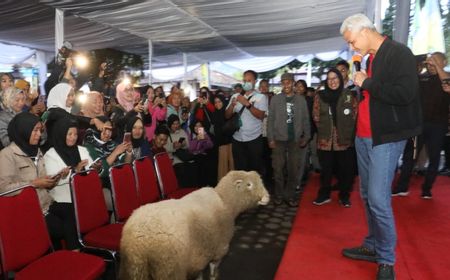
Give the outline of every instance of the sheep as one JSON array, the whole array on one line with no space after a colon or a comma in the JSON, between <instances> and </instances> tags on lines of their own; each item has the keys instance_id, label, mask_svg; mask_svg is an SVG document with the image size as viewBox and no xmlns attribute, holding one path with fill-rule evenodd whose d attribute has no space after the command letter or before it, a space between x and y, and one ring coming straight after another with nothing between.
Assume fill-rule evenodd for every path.
<instances>
[{"instance_id":1,"label":"sheep","mask_svg":"<svg viewBox=\"0 0 450 280\"><path fill-rule=\"evenodd\" d=\"M192 279L200 275L202 271L208 264L218 264L227 253L234 230L234 220L241 212L258 205L267 205L270 199L261 179L257 172L232 171L223 177L215 188L205 187L193 192L178 200L168 200L142 206L134 211L126 223L123 230L120 248L120 256L121 260L119 278L123 280L179 280Z\"/></svg>"}]
</instances>

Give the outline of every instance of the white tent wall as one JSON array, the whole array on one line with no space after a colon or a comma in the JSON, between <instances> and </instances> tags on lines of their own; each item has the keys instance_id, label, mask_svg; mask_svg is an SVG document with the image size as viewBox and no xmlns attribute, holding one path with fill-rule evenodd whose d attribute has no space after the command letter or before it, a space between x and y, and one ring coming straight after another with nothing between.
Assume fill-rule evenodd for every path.
<instances>
[{"instance_id":1,"label":"white tent wall","mask_svg":"<svg viewBox=\"0 0 450 280\"><path fill-rule=\"evenodd\" d=\"M340 24L349 15L361 12L366 14L376 22L380 20L380 0L320 0L281 0L276 2L259 0L245 1L223 0L212 1L198 0L163 0L159 1L141 0L99 0L94 2L87 0L7 0L0 11L0 41L5 41L47 52L53 52L61 39L55 40L56 23L64 16L63 28L64 32L63 38L72 42L77 50L87 50L103 48L114 48L142 56L146 62L146 73L153 73L152 77L163 80L175 79L180 72L172 71L156 72L157 68L162 68L186 65L197 65L213 61L221 61L243 70L250 68L260 71L271 70L287 63L296 58L307 63L311 58L310 54L322 59L329 60L339 57L349 59L348 47L339 33ZM405 10L401 9L403 13L398 12L396 24L399 26L397 32L408 32L407 27L403 26ZM397 1L399 6L409 1Z\"/></svg>"},{"instance_id":2,"label":"white tent wall","mask_svg":"<svg viewBox=\"0 0 450 280\"><path fill-rule=\"evenodd\" d=\"M87 0L7 0L0 11L0 40L40 50L52 52L55 48L55 21L55 8L64 12L64 39L70 40L79 51L109 47L141 55L148 59L148 39L153 42L153 58L154 68L167 66L182 65L182 53L188 53L188 64L216 61L226 61L257 57L278 56L297 56L302 54L340 50L346 47L339 34L340 23L349 15L359 12L365 12L374 0L343 0L339 1L331 0L318 1L314 0L281 0L276 2L259 0L247 1L221 0L216 1L194 0L164 0L160 1L138 0L127 1L117 0L99 0L94 2Z\"/></svg>"}]
</instances>

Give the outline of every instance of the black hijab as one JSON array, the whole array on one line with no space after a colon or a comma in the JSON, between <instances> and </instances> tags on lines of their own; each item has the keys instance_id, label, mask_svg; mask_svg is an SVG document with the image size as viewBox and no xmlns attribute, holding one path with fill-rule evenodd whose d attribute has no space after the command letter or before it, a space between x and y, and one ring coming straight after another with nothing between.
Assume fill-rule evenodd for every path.
<instances>
[{"instance_id":1,"label":"black hijab","mask_svg":"<svg viewBox=\"0 0 450 280\"><path fill-rule=\"evenodd\" d=\"M332 90L328 85L328 81L325 81L325 89L319 93L320 98L326 103L329 104L331 111L332 116L334 125L336 125L337 114L336 113L336 108L338 100L343 90L344 86L344 81L340 71L335 68L331 68L326 75L328 79L328 73L332 72L336 74L339 80L339 86L336 90Z\"/></svg>"},{"instance_id":2,"label":"black hijab","mask_svg":"<svg viewBox=\"0 0 450 280\"><path fill-rule=\"evenodd\" d=\"M61 158L67 166L76 167L81 160L78 148L76 144L70 147L66 145L66 140L67 134L70 128L74 127L78 129L78 124L75 120L67 118L62 118L57 121L54 125L51 137L52 139L53 146L56 151Z\"/></svg>"},{"instance_id":3,"label":"black hijab","mask_svg":"<svg viewBox=\"0 0 450 280\"><path fill-rule=\"evenodd\" d=\"M13 117L13 118L8 125L7 131L11 142L13 142L28 156L32 157L36 157L38 152L39 145L30 145L30 138L33 130L36 125L41 120L36 116L28 112L21 112Z\"/></svg>"},{"instance_id":4,"label":"black hijab","mask_svg":"<svg viewBox=\"0 0 450 280\"><path fill-rule=\"evenodd\" d=\"M141 120L142 123L142 121L139 117L135 116L131 117L126 120L125 131L126 132L128 132L132 134L132 131L133 127L137 121L137 120ZM131 140L133 148L140 148L145 140L144 136L145 134L145 130L144 130L141 137L138 139L133 138L131 134Z\"/></svg>"}]
</instances>

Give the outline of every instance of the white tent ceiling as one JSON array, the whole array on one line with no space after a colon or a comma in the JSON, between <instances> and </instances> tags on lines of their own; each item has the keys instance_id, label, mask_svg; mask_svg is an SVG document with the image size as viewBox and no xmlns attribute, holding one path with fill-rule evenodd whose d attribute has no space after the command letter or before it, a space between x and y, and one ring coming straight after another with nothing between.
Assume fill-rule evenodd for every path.
<instances>
[{"instance_id":1,"label":"white tent ceiling","mask_svg":"<svg viewBox=\"0 0 450 280\"><path fill-rule=\"evenodd\" d=\"M312 53L341 50L346 47L345 42L340 38L339 29L341 22L349 15L360 12L371 15L376 0L280 0L276 1L262 0L189 0L19 0L7 0L2 2L0 10L0 41L53 53L55 38L55 7L65 12L65 38L73 43L76 49L85 50L104 48L113 48L141 55L147 60L148 54L148 39L153 42L153 68L183 64L182 53L187 53L188 64L196 64L208 61L220 61L269 56L295 56Z\"/></svg>"}]
</instances>

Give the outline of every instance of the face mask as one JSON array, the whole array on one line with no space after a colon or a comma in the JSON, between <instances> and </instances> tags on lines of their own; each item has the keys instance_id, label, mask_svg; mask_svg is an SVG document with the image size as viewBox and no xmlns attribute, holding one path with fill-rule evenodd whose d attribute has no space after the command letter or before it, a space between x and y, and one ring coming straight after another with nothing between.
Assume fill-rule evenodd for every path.
<instances>
[{"instance_id":1,"label":"face mask","mask_svg":"<svg viewBox=\"0 0 450 280\"><path fill-rule=\"evenodd\" d=\"M244 91L249 91L253 89L253 84L249 82L245 82L242 87L243 87Z\"/></svg>"}]
</instances>

